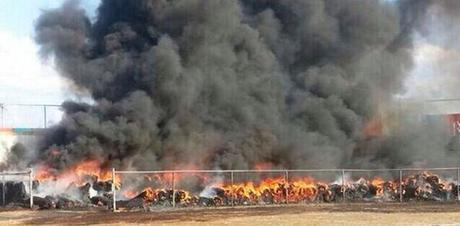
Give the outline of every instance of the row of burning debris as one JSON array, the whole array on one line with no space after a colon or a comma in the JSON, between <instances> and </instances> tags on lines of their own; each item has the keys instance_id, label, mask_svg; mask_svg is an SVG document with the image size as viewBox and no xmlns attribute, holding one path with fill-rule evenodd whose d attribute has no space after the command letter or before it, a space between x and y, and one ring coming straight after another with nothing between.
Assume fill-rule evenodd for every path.
<instances>
[{"instance_id":1,"label":"row of burning debris","mask_svg":"<svg viewBox=\"0 0 460 226\"><path fill-rule=\"evenodd\" d=\"M347 181L343 183L328 183L316 182L311 178L302 178L287 182L282 178L267 178L256 184L251 182L239 183L228 185L219 185L209 186L205 188L206 192L202 192L198 195L194 195L187 191L183 190L176 190L174 194L173 189L155 189L151 187L146 188L139 194L129 200L117 202L117 206L131 208L137 206L141 203L146 205L161 206L168 206L173 205L184 206L220 206L245 205L295 203L359 201L410 201L414 200L437 201L445 201L457 199L459 187L455 183L451 183L441 180L438 176L427 173L422 173L404 179L400 185L399 180L391 180L385 181L379 178L368 180L361 178L356 181Z\"/></svg>"},{"instance_id":2,"label":"row of burning debris","mask_svg":"<svg viewBox=\"0 0 460 226\"><path fill-rule=\"evenodd\" d=\"M379 178L368 180L361 178L355 181L348 180L343 183L323 183L310 178L300 178L287 181L283 177L261 179L259 183L245 182L229 184L217 183L198 189L202 192L191 192L179 189L146 187L138 192L131 190L124 190L123 184L117 182L117 207L126 209L152 207L175 206L187 207L192 206L224 206L293 203L359 201L403 201L420 200L441 201L454 200L458 198L458 186L453 182L448 182L435 175L428 173L420 173L403 179L401 184L399 180L383 180ZM113 202L112 181L94 181L79 186L72 182L63 192L44 195L40 190L40 186L47 186L47 181L34 181L33 186L34 198L34 204L40 208L68 208L98 206L112 208ZM0 185L0 204L7 205L27 205L30 200L24 183L10 181Z\"/></svg>"}]
</instances>

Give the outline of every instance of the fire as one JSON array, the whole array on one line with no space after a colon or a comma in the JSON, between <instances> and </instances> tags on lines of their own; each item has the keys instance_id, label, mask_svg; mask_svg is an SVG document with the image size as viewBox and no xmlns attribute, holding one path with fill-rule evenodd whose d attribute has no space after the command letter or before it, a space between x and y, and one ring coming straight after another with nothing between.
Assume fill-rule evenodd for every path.
<instances>
[{"instance_id":1,"label":"fire","mask_svg":"<svg viewBox=\"0 0 460 226\"><path fill-rule=\"evenodd\" d=\"M110 180L112 176L111 177L111 172L108 170L103 170L100 168L100 164L98 161L94 160L87 160L75 165L75 166L69 169L79 177L89 176L93 176L98 178L98 180L105 181Z\"/></svg>"},{"instance_id":2,"label":"fire","mask_svg":"<svg viewBox=\"0 0 460 226\"><path fill-rule=\"evenodd\" d=\"M222 189L223 189L229 194L234 197L242 199L251 200L261 198L269 198L273 199L273 201L277 203L281 202L284 198L285 194L285 180L281 176L276 178L268 178L261 181L260 183L256 184L252 182L239 183L232 185L224 185Z\"/></svg>"},{"instance_id":3,"label":"fire","mask_svg":"<svg viewBox=\"0 0 460 226\"><path fill-rule=\"evenodd\" d=\"M45 165L41 165L35 169L34 178L35 180L40 181L51 180L51 179L55 180L56 179L54 174L50 171L51 169Z\"/></svg>"},{"instance_id":4,"label":"fire","mask_svg":"<svg viewBox=\"0 0 460 226\"><path fill-rule=\"evenodd\" d=\"M135 198L138 194L138 192L134 190L126 190L122 192L123 196L124 197L130 199Z\"/></svg>"},{"instance_id":5,"label":"fire","mask_svg":"<svg viewBox=\"0 0 460 226\"><path fill-rule=\"evenodd\" d=\"M80 162L73 165L62 171L58 171L54 170L50 167L44 164L37 167L34 172L34 179L40 182L51 180L56 181L69 181L78 185L82 185L90 181L112 181L112 174L111 170L102 168L101 163L97 160L84 160ZM118 174L115 178L115 184L119 185L120 181L120 177Z\"/></svg>"},{"instance_id":6,"label":"fire","mask_svg":"<svg viewBox=\"0 0 460 226\"><path fill-rule=\"evenodd\" d=\"M213 184L212 188L217 194L213 201L221 204L230 202L252 204L257 203L260 199L264 202L277 203L285 203L289 198L289 202L299 202L305 200L309 201L313 200L318 193L318 184L327 189L328 184L315 181L313 178L309 177L300 178L296 179L291 182L287 182L284 177L268 177L256 183L251 181L232 183L217 183ZM146 187L139 193L132 189L128 189L122 192L123 197L128 199L137 198L142 198L146 202L157 202L163 199L172 199L173 192L172 189ZM177 189L174 194L178 202L185 204L193 203L200 198L185 190ZM156 177L157 179L164 180L164 177ZM180 181L181 176L176 179ZM159 183L164 185L164 182Z\"/></svg>"},{"instance_id":7,"label":"fire","mask_svg":"<svg viewBox=\"0 0 460 226\"><path fill-rule=\"evenodd\" d=\"M308 178L304 178L301 180L297 180L291 183L289 187L289 201L294 202L292 201L308 200L312 200L315 195L316 197L316 195L318 191L315 181L313 178L307 177ZM319 182L319 184L322 184L327 187L326 183L323 183Z\"/></svg>"},{"instance_id":8,"label":"fire","mask_svg":"<svg viewBox=\"0 0 460 226\"><path fill-rule=\"evenodd\" d=\"M157 192L157 191L149 187L149 188L144 189L143 193L144 195L144 200L147 201L153 201L155 199Z\"/></svg>"},{"instance_id":9,"label":"fire","mask_svg":"<svg viewBox=\"0 0 460 226\"><path fill-rule=\"evenodd\" d=\"M146 174L132 178L139 182L131 183L127 180L123 183L122 179L128 179L128 175L118 174L115 179L117 190L116 194L117 200L124 199L131 205L138 203L143 206L150 205L166 206L170 205L185 206L220 206L270 204L320 202L339 202L349 200L362 200L366 201L377 200L391 201L410 200L446 200L459 196L456 192L458 187L451 181L445 180L435 174L428 172L421 172L400 178L396 176L392 179L388 180L381 177L361 178L347 178L342 181L330 177L330 183L309 176L289 175L279 174L275 176L261 172L248 174L242 179L240 175L216 174L197 172L170 172ZM112 175L110 170L102 168L100 162L96 160L86 160L78 163L61 172L56 172L45 165L36 168L35 179L40 181L53 180L60 180L80 186L89 182L112 181ZM110 183L107 187L99 187L110 193ZM136 202L130 202L133 198Z\"/></svg>"},{"instance_id":10,"label":"fire","mask_svg":"<svg viewBox=\"0 0 460 226\"><path fill-rule=\"evenodd\" d=\"M117 197L121 196L126 199L140 199L144 205L170 205L174 203L182 206L205 205L251 205L263 203L271 204L313 202L336 202L342 200L387 200L391 201L402 200L443 200L458 195L456 185L430 172L424 172L391 180L386 180L380 177L353 179L349 178L344 181L328 183L309 176L269 176L263 173L250 179L243 180L237 177L229 180L228 173L226 180L224 174L213 175L208 173L194 172L164 172L153 174L147 174L134 179L143 178L143 183L123 184L122 179L122 174L117 174L115 178L115 185L118 191ZM80 186L91 183L112 181L112 171L103 167L100 161L92 159L79 162L62 171L56 171L44 164L39 166L35 170L35 179L41 182L50 180L67 182ZM110 183L108 187L105 191L110 192Z\"/></svg>"},{"instance_id":11,"label":"fire","mask_svg":"<svg viewBox=\"0 0 460 226\"><path fill-rule=\"evenodd\" d=\"M379 116L377 116L373 118L366 123L365 124L362 130L363 134L365 138L376 137L380 136L383 132L383 125L382 118Z\"/></svg>"},{"instance_id":12,"label":"fire","mask_svg":"<svg viewBox=\"0 0 460 226\"><path fill-rule=\"evenodd\" d=\"M384 185L385 181L380 177L375 177L371 182L371 183L376 189L376 193L379 197L380 196L384 194Z\"/></svg>"},{"instance_id":13,"label":"fire","mask_svg":"<svg viewBox=\"0 0 460 226\"><path fill-rule=\"evenodd\" d=\"M457 197L456 191L453 184L441 179L440 177L431 173L426 172L402 178L400 185L400 179L386 180L380 177L375 177L367 179L362 177L356 180L347 179L346 181L338 183L334 182L330 183L324 182L311 177L292 177L288 179L282 176L268 177L261 179L254 178L253 180L230 183L227 181L220 183L213 184L211 187L212 192L208 192L202 197L203 192L194 193L176 187L174 191L172 187L162 188L147 187L143 189L141 193L130 190L122 193L124 197L130 199L137 198L141 198L145 204L154 205L166 205L174 200L177 205L186 206L203 205L207 206L212 205L245 205L313 202L338 202L342 200L375 200L398 201L401 199L408 200L434 200L447 199L450 193ZM180 180L186 177L175 177L175 183L180 185ZM208 185L206 189L210 189Z\"/></svg>"}]
</instances>

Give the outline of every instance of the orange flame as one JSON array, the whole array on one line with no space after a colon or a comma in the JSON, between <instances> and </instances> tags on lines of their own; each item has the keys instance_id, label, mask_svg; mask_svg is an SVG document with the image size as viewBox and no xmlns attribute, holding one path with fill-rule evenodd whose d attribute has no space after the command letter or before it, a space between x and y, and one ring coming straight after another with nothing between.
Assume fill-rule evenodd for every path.
<instances>
[{"instance_id":1,"label":"orange flame","mask_svg":"<svg viewBox=\"0 0 460 226\"><path fill-rule=\"evenodd\" d=\"M54 170L45 164L41 165L35 169L34 179L40 181L40 182L50 180L57 180L70 181L78 185L82 185L87 182L92 180L95 181L108 181L112 180L112 174L111 170L101 168L101 163L97 160L84 160L76 164L75 164L64 170L59 172ZM120 176L116 174L115 180L115 184L119 186L120 180Z\"/></svg>"},{"instance_id":2,"label":"orange flame","mask_svg":"<svg viewBox=\"0 0 460 226\"><path fill-rule=\"evenodd\" d=\"M399 179L386 181L380 177L369 179L361 178L356 181L349 179L343 182L343 186L335 183L329 184L311 177L289 177L289 181L284 176L268 177L251 181L242 181L232 182L220 180L215 181L207 174L197 172L177 173L165 173L144 175L144 182L150 185L142 187L137 190L129 187L121 188L121 177L118 173L115 178L115 185L122 189L120 193L126 198L141 198L147 203L169 200L174 196L177 203L185 205L198 203L204 200L212 199L214 203L226 204L233 202L248 204L255 204L259 202L275 203L311 201L318 200L331 200L332 194L340 199L351 189L368 191L366 197L384 198L393 197L400 192L399 187L403 188L411 183L416 185L416 191L409 194L410 190L403 190L402 195L409 198L433 192L434 185L443 190L452 190L454 185L429 172L425 172L403 178L400 185ZM70 182L78 185L82 185L88 182L107 181L112 181L112 172L108 169L101 167L101 161L92 159L82 161L69 167L62 171L56 171L44 164L35 169L35 179L40 181L53 180L61 180ZM209 188L214 189L210 197L201 197L194 193L181 189L181 183L190 177L197 177L200 184L205 185ZM269 164L258 164L259 169L269 167Z\"/></svg>"},{"instance_id":3,"label":"orange flame","mask_svg":"<svg viewBox=\"0 0 460 226\"><path fill-rule=\"evenodd\" d=\"M376 188L376 192L377 196L380 196L384 194L384 185L385 181L380 177L375 177L371 182L372 185Z\"/></svg>"},{"instance_id":4,"label":"orange flame","mask_svg":"<svg viewBox=\"0 0 460 226\"><path fill-rule=\"evenodd\" d=\"M259 200L268 200L273 203L284 203L288 198L290 202L296 202L304 200L313 200L318 192L318 185L322 186L326 189L328 184L315 181L313 178L309 177L300 178L296 179L291 182L287 182L284 177L263 178L259 183L249 182L240 182L232 184L224 183L219 183L213 184L213 188L219 189L225 192L225 195L234 199L249 203L255 203ZM158 200L161 192L168 192L168 190L150 187L146 187L140 193L130 189L123 191L122 193L124 197L129 199L137 197L142 197L145 202L153 202ZM193 199L197 199L199 198L192 195L187 191L178 189L176 191L176 199L183 203L191 203ZM161 180L166 178L156 177Z\"/></svg>"}]
</instances>

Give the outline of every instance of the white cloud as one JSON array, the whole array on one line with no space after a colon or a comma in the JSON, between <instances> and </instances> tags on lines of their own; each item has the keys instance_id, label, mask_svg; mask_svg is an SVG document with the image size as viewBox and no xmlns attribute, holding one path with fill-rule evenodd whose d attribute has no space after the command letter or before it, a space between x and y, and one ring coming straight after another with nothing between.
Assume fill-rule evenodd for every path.
<instances>
[{"instance_id":1,"label":"white cloud","mask_svg":"<svg viewBox=\"0 0 460 226\"><path fill-rule=\"evenodd\" d=\"M419 39L415 44L413 52L414 66L409 77L405 82L407 92L400 97L421 101L424 113L433 114L441 114L460 113L460 83L460 50L453 48L446 48L423 39ZM437 99L449 99L449 101L429 101Z\"/></svg>"},{"instance_id":2,"label":"white cloud","mask_svg":"<svg viewBox=\"0 0 460 226\"><path fill-rule=\"evenodd\" d=\"M0 27L0 103L45 104L59 104L66 99L71 99L79 101L91 102L91 98L87 96L77 96L74 92L70 91L68 86L69 82L59 76L54 67L52 61L43 63L38 55L39 48L35 43L32 37L33 33L33 23L41 13L41 10L59 7L66 0L0 0L0 8L5 9L1 14ZM29 108L9 106L5 115L0 115L4 119L6 127L39 127L43 126L43 109L39 108ZM81 0L82 7L86 9L90 18L94 19L97 6L100 4L100 0ZM48 112L47 122L55 122L59 121L61 114L57 109L50 108Z\"/></svg>"},{"instance_id":3,"label":"white cloud","mask_svg":"<svg viewBox=\"0 0 460 226\"><path fill-rule=\"evenodd\" d=\"M456 98L460 97L460 82L459 78L460 66L460 50L444 48L440 46L425 42L417 42L413 54L415 64L410 76L406 82L407 92L405 95L406 97L422 99Z\"/></svg>"},{"instance_id":4,"label":"white cloud","mask_svg":"<svg viewBox=\"0 0 460 226\"><path fill-rule=\"evenodd\" d=\"M66 91L66 82L58 75L51 61L43 63L38 54L39 49L32 38L15 35L13 32L0 31L0 103L13 104L59 104L64 100ZM7 105L7 107L1 116L5 127L43 127L43 109L39 107L22 107ZM47 110L47 122L51 121L55 122L59 121L61 114L58 108L51 108Z\"/></svg>"},{"instance_id":5,"label":"white cloud","mask_svg":"<svg viewBox=\"0 0 460 226\"><path fill-rule=\"evenodd\" d=\"M65 84L53 67L52 62L42 62L38 55L38 47L30 37L25 37L17 36L10 32L0 31L0 83L1 87L0 92L0 102L13 103L60 103L63 99L63 93Z\"/></svg>"}]
</instances>

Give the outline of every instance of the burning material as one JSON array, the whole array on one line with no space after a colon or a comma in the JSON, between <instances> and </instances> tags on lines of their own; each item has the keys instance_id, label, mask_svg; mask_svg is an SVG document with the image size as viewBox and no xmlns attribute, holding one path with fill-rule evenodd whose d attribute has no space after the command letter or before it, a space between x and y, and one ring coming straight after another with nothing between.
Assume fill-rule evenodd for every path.
<instances>
[{"instance_id":1,"label":"burning material","mask_svg":"<svg viewBox=\"0 0 460 226\"><path fill-rule=\"evenodd\" d=\"M127 205L180 205L184 206L245 205L273 203L336 202L343 200L413 200L445 200L458 195L453 186L432 175L418 174L400 181L377 178L356 178L334 183L309 177L291 178L277 176L235 181L214 181L201 175L196 176L178 175L174 177L150 175L135 183L124 182L119 177L112 179L110 168L137 170L148 169L184 169L185 165L223 169L259 169L342 167L391 166L402 167L426 158L426 166L438 163L458 166L459 145L446 139L439 139L424 146L434 130L415 127L404 129L407 123L398 123L398 130L387 134L388 118L383 113L393 104L396 94L403 94L405 79L412 70L413 35L426 35L421 26L432 5L445 6L435 1L379 1L357 0L354 5L346 1L275 1L233 0L194 1L106 0L101 2L95 18L90 18L77 1L66 1L60 8L47 10L36 20L36 40L43 57L52 59L61 75L66 77L74 89L89 94L90 103L68 101L62 104L64 114L61 122L46 131L42 140L34 150L19 148L5 156L5 168L20 165L32 165L35 175L34 188L42 206L73 206L76 200L94 205L106 205L112 188L116 187ZM20 188L12 197L22 197ZM10 138L3 146L10 148Z\"/></svg>"},{"instance_id":2,"label":"burning material","mask_svg":"<svg viewBox=\"0 0 460 226\"><path fill-rule=\"evenodd\" d=\"M438 176L427 172L423 172L402 178L402 184L399 179L388 180L378 177L367 179L363 177L353 180L349 178L341 182L328 183L311 177L292 178L287 180L283 177L269 177L256 181L214 184L207 187L201 192L195 192L179 189L146 187L140 192L129 190L124 191L120 194L127 200L117 202L118 208L131 208L153 206L170 206L174 204L181 207L200 206L222 206L297 203L340 202L344 201L351 202L376 201L394 202L405 201L421 201L425 200L440 201L453 200L457 198L457 186Z\"/></svg>"},{"instance_id":3,"label":"burning material","mask_svg":"<svg viewBox=\"0 0 460 226\"><path fill-rule=\"evenodd\" d=\"M431 3L418 5L418 1L358 1L359 9L345 1L253 1L249 0L183 1L102 1L94 21L75 1L67 1L59 8L45 11L36 21L36 39L43 57L53 59L59 72L78 90L89 94L92 103L69 101L62 104L64 115L61 122L47 130L36 151L19 149L7 156L5 168L17 164L34 166L35 176L34 188L42 206L72 206L78 202L105 206L114 186L127 206L170 205L190 206L241 205L315 202L337 202L343 200L397 200L399 196L405 199L442 200L451 198L453 186L431 176L420 175L400 181L377 178L356 178L333 183L310 177L283 177L277 176L240 180L230 183L199 175L147 175L144 180L123 182L119 175L113 179L109 168L132 169L184 169L185 165L223 169L256 169L340 167L411 163L425 158L430 163L448 162L451 166L459 162L452 157L460 150L455 145L447 150L447 139L428 145L430 150L418 150L426 138L409 134L385 134L387 119L379 114L392 104L395 94L400 94L412 65L412 38ZM438 148L441 154L429 154Z\"/></svg>"},{"instance_id":4,"label":"burning material","mask_svg":"<svg viewBox=\"0 0 460 226\"><path fill-rule=\"evenodd\" d=\"M421 200L440 201L444 201L449 199L452 197L457 196L457 186L454 186L453 184L443 180L437 175L432 174L428 172L423 172L423 173L408 177L404 182L403 187L405 193L403 193L403 198L409 200Z\"/></svg>"},{"instance_id":5,"label":"burning material","mask_svg":"<svg viewBox=\"0 0 460 226\"><path fill-rule=\"evenodd\" d=\"M41 209L47 209L52 208L65 209L78 207L99 206L106 206L110 207L112 184L112 175L110 170L105 170L97 160L85 160L62 171L56 171L49 167L45 164L41 164L34 169L33 180L31 182L34 199L34 205ZM0 184L0 204L5 204L14 203L29 206L30 202L29 191L27 193L23 182L18 182L8 181L4 184ZM114 183L118 183L118 178Z\"/></svg>"},{"instance_id":6,"label":"burning material","mask_svg":"<svg viewBox=\"0 0 460 226\"><path fill-rule=\"evenodd\" d=\"M115 188L117 192L116 202L118 209L157 208L176 206L180 207L213 206L259 205L293 203L354 202L365 202L369 201L386 202L413 201L446 201L458 199L458 187L456 181L428 172L419 172L401 177L397 176L389 177L397 179L385 179L381 177L353 177L350 170L350 174L342 173L341 179L331 182L310 176L303 176L297 171L289 176L288 171L284 171L285 176L273 175L273 171L266 171L262 170L252 176L229 181L224 177L222 172L212 176L201 172L185 173L178 172L170 173L160 173L152 175L146 175L142 184L131 184L126 176L122 174L117 176ZM34 205L41 209L67 209L85 207L94 207L113 208L112 181L100 181L94 178L88 182L83 184L72 182L66 186L65 192L57 193L51 193L44 195L38 192L42 187L49 188L51 183L56 183L56 180L35 180L33 184L34 198ZM5 204L25 204L30 202L23 182L8 181L0 185L0 192L4 192ZM87 178L88 174L79 176ZM245 174L244 170L237 175Z\"/></svg>"},{"instance_id":7,"label":"burning material","mask_svg":"<svg viewBox=\"0 0 460 226\"><path fill-rule=\"evenodd\" d=\"M57 171L52 168L48 167L44 164L39 166L35 169L35 179L38 181L47 181L51 180L70 181L76 184L83 185L88 182L98 182L100 188L107 187L106 181L111 181L112 177L111 170L101 167L102 163L97 160L90 159L81 161L62 171Z\"/></svg>"},{"instance_id":8,"label":"burning material","mask_svg":"<svg viewBox=\"0 0 460 226\"><path fill-rule=\"evenodd\" d=\"M0 204L5 205L9 205L7 204L14 203L23 202L27 197L25 186L23 182L8 181L4 183L0 183Z\"/></svg>"}]
</instances>

